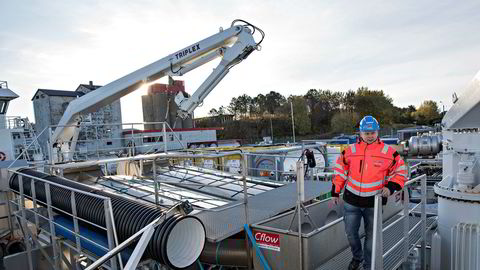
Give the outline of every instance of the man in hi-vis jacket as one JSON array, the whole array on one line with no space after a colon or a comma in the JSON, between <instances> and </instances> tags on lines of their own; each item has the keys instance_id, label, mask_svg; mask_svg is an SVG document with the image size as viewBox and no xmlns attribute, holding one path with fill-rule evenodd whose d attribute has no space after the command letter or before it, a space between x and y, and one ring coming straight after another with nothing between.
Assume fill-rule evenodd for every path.
<instances>
[{"instance_id":1,"label":"man in hi-vis jacket","mask_svg":"<svg viewBox=\"0 0 480 270\"><path fill-rule=\"evenodd\" d=\"M407 177L407 168L397 151L379 140L378 136L379 124L373 116L365 116L360 123L360 137L357 143L351 145L341 153L336 162L334 170L335 174L332 184L332 200L336 205L339 200L339 193L345 188L343 196L344 204L344 220L346 233L351 249L353 257L348 269L352 270L358 269L363 262L364 269L370 269L371 265L372 240L373 236L374 202L374 196L379 193L384 197L382 201L385 205L388 197L396 191L402 189ZM360 222L363 217L364 223L365 238L363 252L359 234Z\"/></svg>"}]
</instances>

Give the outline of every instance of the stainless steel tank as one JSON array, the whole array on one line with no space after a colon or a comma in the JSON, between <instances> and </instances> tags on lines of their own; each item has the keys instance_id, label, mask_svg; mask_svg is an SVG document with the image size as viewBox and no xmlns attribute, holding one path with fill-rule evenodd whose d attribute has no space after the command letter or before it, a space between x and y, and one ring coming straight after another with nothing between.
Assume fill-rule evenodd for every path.
<instances>
[{"instance_id":1,"label":"stainless steel tank","mask_svg":"<svg viewBox=\"0 0 480 270\"><path fill-rule=\"evenodd\" d=\"M409 155L414 156L426 156L435 155L439 153L442 149L442 134L424 134L420 136L412 136L409 140Z\"/></svg>"},{"instance_id":2,"label":"stainless steel tank","mask_svg":"<svg viewBox=\"0 0 480 270\"><path fill-rule=\"evenodd\" d=\"M418 155L419 151L419 147L418 136L412 136L411 138L410 136L408 147L409 145L409 155L415 156Z\"/></svg>"}]
</instances>

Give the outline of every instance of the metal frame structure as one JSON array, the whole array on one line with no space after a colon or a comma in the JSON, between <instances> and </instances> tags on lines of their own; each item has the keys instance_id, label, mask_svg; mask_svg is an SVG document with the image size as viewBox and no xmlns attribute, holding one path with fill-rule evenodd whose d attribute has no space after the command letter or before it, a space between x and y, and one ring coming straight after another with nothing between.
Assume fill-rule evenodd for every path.
<instances>
[{"instance_id":1,"label":"metal frame structure","mask_svg":"<svg viewBox=\"0 0 480 270\"><path fill-rule=\"evenodd\" d=\"M59 155L57 147L54 147L55 142L52 142L52 132L58 128L76 128L80 132L85 129L94 127L94 138L87 138L83 140L76 139L76 147L80 143L91 143L95 144L95 150L92 152L87 150L87 153L81 153L81 151L76 148L62 151L63 154L69 155L72 157L78 157L92 155L99 159L106 154L113 151L125 151L133 156L136 155L135 148L146 148L146 154L150 153L155 147L163 147L163 152L167 154L169 140L167 137L167 132L173 135L174 141L170 142L178 142L182 149L186 149L186 145L184 145L175 131L170 126L167 122L144 122L140 123L125 123L103 124L81 123L80 126L74 125L51 125L45 128L49 130L48 142L49 142L47 149L49 161L52 165L57 163L55 156ZM163 141L157 141L139 146L137 145L104 148L99 148L99 141L119 141L121 145L123 140L130 139L133 143L137 139L142 139L146 136L140 135L136 135L134 131L134 126L143 126L146 124L162 124ZM125 126L130 128L130 136L126 137L122 136L118 138L114 137L106 139L99 138L98 131L98 127L104 127L107 126L119 126L122 130Z\"/></svg>"},{"instance_id":2,"label":"metal frame structure","mask_svg":"<svg viewBox=\"0 0 480 270\"><path fill-rule=\"evenodd\" d=\"M82 250L81 240L86 241L106 251L113 249L118 244L118 240L115 228L115 222L113 217L112 206L110 198L68 187L43 179L24 174L20 172L9 170L10 175L17 174L19 183L19 191L9 189L14 194L14 198L8 201L8 205L9 215L13 215L19 219L21 228L26 244L29 269L34 270L32 258L32 247L36 246L54 269L60 269L61 262L71 266L76 264L76 262L69 262L63 255L61 248L62 244L67 246L71 254L76 253L71 258L83 255L92 260L97 259ZM105 217L105 222L106 226L104 227L81 218L77 216L76 194L80 194L102 200L104 205ZM64 211L52 205L52 201L51 186L56 186L69 191L71 195L71 200L72 214ZM108 240L108 246L107 248L81 235L79 229L79 220L106 232ZM29 223L34 224L38 230L41 228L40 223L40 219L48 222L48 227L44 228L43 232L48 235L50 239L46 242L40 237L36 238L27 225ZM74 231L59 224L54 221L54 212L61 213L72 218L74 225ZM59 239L56 234L56 226L68 231L75 236L75 243ZM45 188L46 197L46 201L41 201L36 197L35 182L42 182ZM110 259L110 265L102 265L108 269L123 269L122 261L119 255ZM31 179L31 196L24 193L23 177L27 177ZM53 261L48 254L41 248L45 245L51 245L53 249ZM47 212L47 216L42 215L39 205L45 205ZM26 200L32 201L33 208L27 208L25 204ZM28 213L33 214L33 220L27 218ZM16 211L12 211L12 206L16 206Z\"/></svg>"},{"instance_id":3,"label":"metal frame structure","mask_svg":"<svg viewBox=\"0 0 480 270\"><path fill-rule=\"evenodd\" d=\"M47 245L52 245L54 254L52 260L45 251L41 250L43 255L49 262L53 269L60 269L60 264L65 264L72 269L78 269L73 260L80 258L87 258L91 263L87 269L93 269L101 265L107 269L135 269L139 262L149 240L157 226L170 215L173 209L177 209L183 202L178 202L163 215L123 242L119 244L116 235L110 198L97 195L57 184L46 180L10 170L8 174L18 174L19 191L9 189L16 196L9 201L9 205L14 206L13 215L18 218L27 246L29 269L33 270L32 252L33 246L40 247ZM77 216L75 194L79 193L105 200L104 204L106 221L106 227L101 227ZM100 245L79 234L79 220L106 231L109 239L109 247L103 249L108 252L101 258L96 257L86 250L83 250L80 240L88 242L100 247ZM68 213L52 205L50 190L51 185L69 190L71 194L72 213ZM245 211L245 223L249 225L248 197L252 195L247 190L252 187L248 182L245 169L241 177L232 177L232 182L240 181L244 196L243 200L234 205L244 205ZM50 237L48 242L41 238L36 239L26 224L31 223L40 228L40 220L47 221L48 226L43 232ZM123 267L119 251L140 237L141 238L125 267ZM71 217L74 222L74 229L71 230L55 222L54 217L54 212L60 212ZM37 180L45 184L47 201L39 201L36 195L35 186ZM75 236L75 242L58 238L55 231L56 226L67 230ZM23 192L23 177L31 178L32 194L28 195ZM154 173L155 194L157 197L162 181L157 180L157 173ZM62 246L68 247L71 255L70 260L62 255ZM63 169L71 166L56 168L60 164L50 167L55 172L63 176ZM47 210L47 214L43 215L40 209L43 205ZM33 208L26 207L26 201L32 201ZM244 155L242 168L246 168L246 156ZM144 161L152 158L147 155L139 159ZM199 173L208 175L212 172L205 172L199 171ZM154 165L158 154L152 160ZM227 209L222 206L218 211ZM108 260L111 265L105 265ZM206 211L217 211L216 209L208 210ZM107 162L114 162L113 159ZM103 161L98 161L101 165Z\"/></svg>"},{"instance_id":4,"label":"metal frame structure","mask_svg":"<svg viewBox=\"0 0 480 270\"><path fill-rule=\"evenodd\" d=\"M413 209L409 210L408 207L409 196L408 192L404 192L404 216L383 229L380 220L382 220L381 209L378 204L381 199L379 195L376 199L377 203L375 210L376 212L375 223L374 244L374 253L373 260L381 265L384 258L408 239L408 233L421 226L423 233L421 242L424 243L426 228L425 201L424 196L426 192L426 174L406 182L405 189L413 183L422 182L422 202ZM68 241L50 241L54 246L58 246L55 250L58 255L62 245L64 245L71 249L76 254L82 254L94 261L94 265L98 265L110 260L113 266L113 256L119 256L118 251L136 239L141 238L146 243L156 227L165 217L165 215L161 217L144 228L136 234L118 246L114 241L109 253L100 259L90 256L86 252L82 252L80 241L81 236L78 233L78 218L73 207L71 215L76 222L74 233L76 238L75 244ZM147 155L136 157L96 161L92 163L97 165L124 160L136 160L142 162L152 162L153 181L147 187L149 196L155 195L155 202L151 201L148 202L159 204L162 198L159 193L162 191L162 186L166 187L174 183L170 181L162 181L161 176L163 174L156 164L156 160L160 158L172 159L189 157L208 158L220 156L227 156L222 154L212 155L193 155L187 153L183 154L161 154ZM36 201L35 192L30 197L24 194L23 189L16 193L16 199L11 201L21 211L17 211L16 216L20 218L22 229L28 230L27 222L38 223L39 216L49 221L50 231L55 235L55 226L60 226L53 221L53 212L60 210L51 205L51 199L41 203L47 205L48 215L42 216L38 211L38 202ZM248 189L253 187L248 179L247 174L250 168L247 168L247 160L249 155L257 155L254 153L234 153L241 155L242 175L231 175L221 172L227 178L231 178L232 182L239 182L236 184L242 186L243 194L243 200L240 200L232 205L215 209L204 209L208 212L220 212L226 209L240 206L245 210L244 224L250 224L250 209L248 197L253 195ZM379 232L383 232L399 222L404 219L404 234L402 240L384 254L381 249L381 238ZM417 224L413 228L409 230L409 219L405 218L419 206L421 206L422 214L421 222ZM135 248L134 255L130 258L132 259L126 266L126 270L138 264L146 245L139 245ZM298 198L295 211L301 217L301 212L303 208L301 204L301 187L297 186L297 194ZM177 188L204 186L208 186L208 183L192 183L177 184ZM62 174L62 170L74 165L62 164L52 165L52 169L58 173ZM197 174L209 177L214 171L200 168L196 170ZM26 200L31 200L34 204L33 210L28 209L20 201L24 202ZM57 265L56 260L69 261L54 255L51 265ZM405 261L410 247L404 244L404 257L403 261ZM105 203L105 207L106 211L111 211L111 205L108 198L104 198L109 201ZM24 213L29 211L34 213L35 222ZM112 218L112 221L106 223L112 230L113 215L105 215ZM42 179L35 179L35 181L41 181L45 182L47 186L54 184ZM299 239L301 239L301 221L299 218ZM299 253L302 254L302 241L299 241ZM33 239L32 234L26 234L26 239ZM72 193L81 192L71 188L68 188ZM75 205L75 195L72 195L72 205ZM248 235L245 231L245 241L248 243ZM176 201L172 208L175 208L180 202ZM177 169L188 171L188 167L180 168ZM219 183L212 178L212 183ZM32 248L32 242L29 247L30 253ZM303 174L301 168L297 173ZM85 166L90 166L91 164L86 162ZM302 150L306 146L302 144ZM247 249L251 248L247 243ZM384 268L378 267L374 269L382 269ZM298 180L302 177L297 176ZM292 157L298 159L298 156ZM11 173L17 173L12 170Z\"/></svg>"},{"instance_id":5,"label":"metal frame structure","mask_svg":"<svg viewBox=\"0 0 480 270\"><path fill-rule=\"evenodd\" d=\"M406 188L417 181L421 182L422 197L421 202L412 209L408 209L409 197L409 192L403 192L403 215L383 229L382 220L382 198L381 194L375 195L374 220L372 254L371 270L383 269L384 265L383 262L385 258L401 245L403 244L403 259L399 261L394 269L407 260L408 253L412 247L410 247L409 238L409 234L421 225L422 236L420 240L421 248L421 257L422 269L426 269L426 236L427 228L426 205L426 198L427 186L426 184L427 176L424 174L408 181L405 184L404 189L393 194L392 196L406 190ZM383 251L383 240L382 235L386 230L402 220L403 222L403 238L387 251ZM419 205L421 208L421 220L413 226L413 228L409 229L409 216Z\"/></svg>"}]
</instances>

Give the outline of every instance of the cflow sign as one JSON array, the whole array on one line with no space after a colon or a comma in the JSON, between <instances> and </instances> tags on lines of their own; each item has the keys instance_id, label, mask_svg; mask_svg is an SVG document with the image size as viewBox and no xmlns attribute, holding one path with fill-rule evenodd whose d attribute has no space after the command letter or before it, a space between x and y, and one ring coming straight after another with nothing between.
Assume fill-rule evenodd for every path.
<instances>
[{"instance_id":1,"label":"cflow sign","mask_svg":"<svg viewBox=\"0 0 480 270\"><path fill-rule=\"evenodd\" d=\"M256 241L260 248L262 248L276 251L280 251L280 238L278 234L274 234L265 232L255 232L254 236Z\"/></svg>"}]
</instances>

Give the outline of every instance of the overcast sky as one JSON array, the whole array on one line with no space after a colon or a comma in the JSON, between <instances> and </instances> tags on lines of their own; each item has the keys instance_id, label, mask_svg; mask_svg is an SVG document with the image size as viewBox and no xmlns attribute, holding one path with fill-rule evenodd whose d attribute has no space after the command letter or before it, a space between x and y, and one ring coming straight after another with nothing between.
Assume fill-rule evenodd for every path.
<instances>
[{"instance_id":1,"label":"overcast sky","mask_svg":"<svg viewBox=\"0 0 480 270\"><path fill-rule=\"evenodd\" d=\"M95 1L91 0L73 1L14 1L0 0L0 80L7 80L10 88L21 96L10 104L9 115L26 116L33 120L33 106L30 100L38 88L73 90L82 83L106 84L189 45L216 33L220 27L228 28L232 20L239 18L249 21L264 30L266 34L262 50L254 53L231 71L206 99L202 107L196 110L196 116L205 116L211 108L229 104L231 98L245 93L251 96L275 90L286 96L291 94L302 95L312 88L345 91L363 86L383 90L393 99L396 106L420 105L423 100L430 99L451 106L451 95L454 91L459 94L480 68L480 1L474 1L266 1L183 1L177 0ZM122 99L123 122L142 121L141 96L145 91L139 90ZM187 92L192 93L210 73L215 64L210 64L179 78L185 81Z\"/></svg>"}]
</instances>

